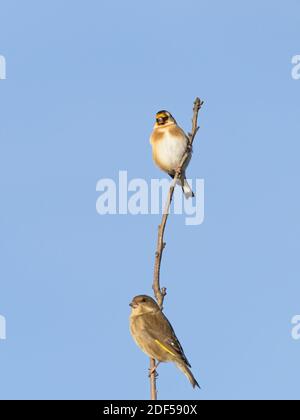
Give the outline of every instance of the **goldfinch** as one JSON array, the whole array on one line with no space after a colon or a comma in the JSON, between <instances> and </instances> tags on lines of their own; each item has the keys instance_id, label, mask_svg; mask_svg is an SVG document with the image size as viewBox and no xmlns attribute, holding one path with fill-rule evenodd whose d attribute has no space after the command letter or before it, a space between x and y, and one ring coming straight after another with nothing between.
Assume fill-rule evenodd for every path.
<instances>
[{"instance_id":1,"label":"goldfinch","mask_svg":"<svg viewBox=\"0 0 300 420\"><path fill-rule=\"evenodd\" d=\"M187 136L183 130L178 126L176 121L168 111L163 110L156 113L156 121L150 138L150 142L152 146L152 153L153 159L157 166L168 174L173 178L189 145ZM190 159L189 157L181 173L180 182L183 192L186 198L194 197L194 195L186 179L185 170L189 163Z\"/></svg>"},{"instance_id":2,"label":"goldfinch","mask_svg":"<svg viewBox=\"0 0 300 420\"><path fill-rule=\"evenodd\" d=\"M188 361L171 325L154 299L146 295L135 296L130 304L132 308L130 319L130 331L132 336L136 343L141 349L145 353L150 357L160 362L174 362L177 366L187 377L194 388L199 385L189 368L191 366Z\"/></svg>"}]
</instances>

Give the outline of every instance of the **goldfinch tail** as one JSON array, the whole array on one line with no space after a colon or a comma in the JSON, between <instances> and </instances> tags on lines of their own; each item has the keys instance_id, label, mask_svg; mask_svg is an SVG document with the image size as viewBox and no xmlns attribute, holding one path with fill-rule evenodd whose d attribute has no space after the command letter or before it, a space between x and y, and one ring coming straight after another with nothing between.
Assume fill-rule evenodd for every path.
<instances>
[{"instance_id":1,"label":"goldfinch tail","mask_svg":"<svg viewBox=\"0 0 300 420\"><path fill-rule=\"evenodd\" d=\"M197 387L200 388L199 384L198 383L190 370L185 364L181 363L176 363L176 366L186 375L190 382L193 388Z\"/></svg>"},{"instance_id":2,"label":"goldfinch tail","mask_svg":"<svg viewBox=\"0 0 300 420\"><path fill-rule=\"evenodd\" d=\"M186 199L193 197L194 197L194 194L186 179L184 177L181 182L182 189Z\"/></svg>"}]
</instances>

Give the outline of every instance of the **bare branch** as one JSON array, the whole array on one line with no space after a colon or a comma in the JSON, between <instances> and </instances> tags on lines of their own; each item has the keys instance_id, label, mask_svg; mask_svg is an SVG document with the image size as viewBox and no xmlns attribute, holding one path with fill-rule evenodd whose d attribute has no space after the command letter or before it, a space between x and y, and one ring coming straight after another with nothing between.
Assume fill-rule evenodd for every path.
<instances>
[{"instance_id":1,"label":"bare branch","mask_svg":"<svg viewBox=\"0 0 300 420\"><path fill-rule=\"evenodd\" d=\"M167 199L161 223L158 228L158 233L157 246L155 256L153 286L152 286L156 300L161 309L163 310L163 305L164 299L167 293L165 287L160 287L160 270L163 251L166 245L164 241L164 235L175 188L178 179L186 162L189 158L192 151L192 144L199 129L198 124L198 114L204 102L197 97L194 102L192 124L192 131L188 134L189 144L187 149L176 172L175 176L169 190ZM155 369L156 364L154 359L150 359L150 380L151 400L157 400L156 374Z\"/></svg>"}]
</instances>

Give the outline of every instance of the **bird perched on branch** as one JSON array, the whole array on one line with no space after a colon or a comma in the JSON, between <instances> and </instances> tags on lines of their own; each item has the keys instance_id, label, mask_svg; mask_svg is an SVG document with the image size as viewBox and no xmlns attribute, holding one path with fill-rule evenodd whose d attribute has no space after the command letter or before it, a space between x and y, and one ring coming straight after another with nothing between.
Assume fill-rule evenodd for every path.
<instances>
[{"instance_id":1,"label":"bird perched on branch","mask_svg":"<svg viewBox=\"0 0 300 420\"><path fill-rule=\"evenodd\" d=\"M152 146L153 159L157 166L168 174L173 178L180 165L182 159L185 153L189 148L189 139L183 130L178 126L176 121L168 111L163 110L156 113L156 121L150 138L150 142ZM179 182L186 198L195 196L186 179L185 172L190 160L189 156L181 172Z\"/></svg>"},{"instance_id":2,"label":"bird perched on branch","mask_svg":"<svg viewBox=\"0 0 300 420\"><path fill-rule=\"evenodd\" d=\"M132 309L130 317L130 331L136 343L141 349L145 353L150 357L160 362L174 362L177 366L187 377L194 388L199 385L189 368L191 366L187 359L171 325L154 299L146 295L135 296L130 304Z\"/></svg>"}]
</instances>

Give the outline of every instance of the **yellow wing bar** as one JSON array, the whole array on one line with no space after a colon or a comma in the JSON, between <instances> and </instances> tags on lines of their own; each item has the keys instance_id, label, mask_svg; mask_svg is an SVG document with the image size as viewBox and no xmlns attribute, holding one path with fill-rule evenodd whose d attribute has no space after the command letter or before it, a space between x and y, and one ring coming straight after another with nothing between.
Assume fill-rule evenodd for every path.
<instances>
[{"instance_id":1,"label":"yellow wing bar","mask_svg":"<svg viewBox=\"0 0 300 420\"><path fill-rule=\"evenodd\" d=\"M176 356L176 354L175 354L160 342L159 340L155 339L155 342L162 348L170 354L174 356L175 358Z\"/></svg>"}]
</instances>

